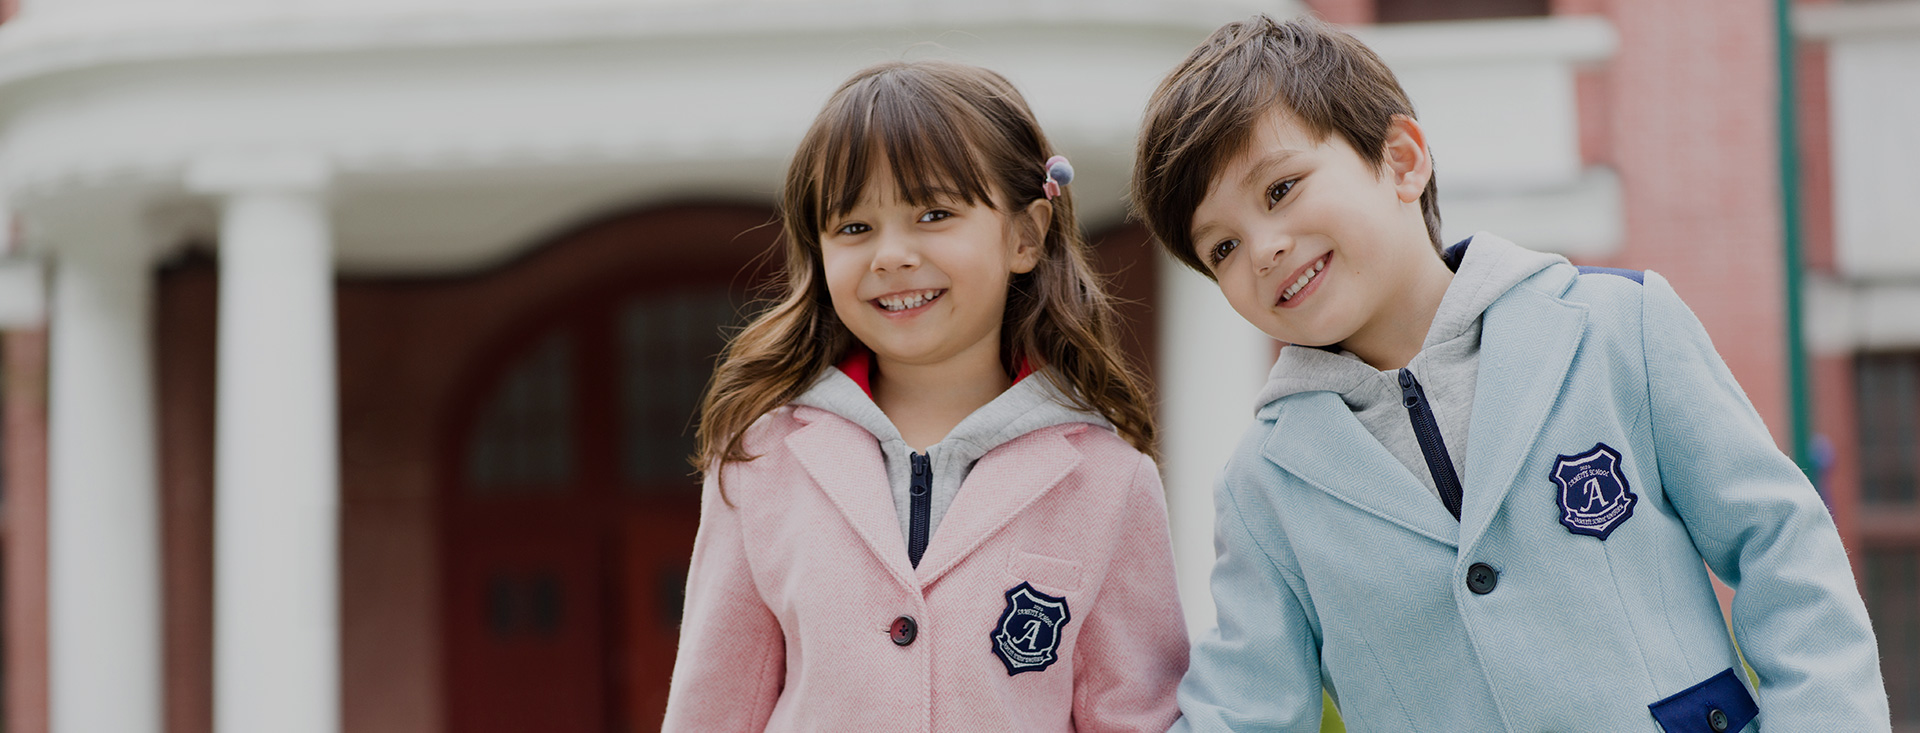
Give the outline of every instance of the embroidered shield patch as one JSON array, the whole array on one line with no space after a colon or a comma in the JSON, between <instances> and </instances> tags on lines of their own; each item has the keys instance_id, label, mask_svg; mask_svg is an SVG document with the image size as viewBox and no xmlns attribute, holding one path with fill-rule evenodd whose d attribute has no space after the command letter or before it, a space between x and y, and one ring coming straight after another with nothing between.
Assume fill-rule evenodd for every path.
<instances>
[{"instance_id":1,"label":"embroidered shield patch","mask_svg":"<svg viewBox=\"0 0 1920 733\"><path fill-rule=\"evenodd\" d=\"M1558 487L1558 501L1561 511L1561 522L1571 533L1592 536L1604 541L1618 526L1631 517L1636 498L1621 468L1621 453L1602 443L1597 443L1591 450L1572 456L1559 455L1550 473L1550 478Z\"/></svg>"},{"instance_id":2,"label":"embroidered shield patch","mask_svg":"<svg viewBox=\"0 0 1920 733\"><path fill-rule=\"evenodd\" d=\"M1004 664L1010 676L1025 672L1044 670L1057 660L1057 651L1062 639L1064 628L1071 618L1066 598L1047 595L1024 582L1005 593L1006 606L992 634L993 651Z\"/></svg>"}]
</instances>

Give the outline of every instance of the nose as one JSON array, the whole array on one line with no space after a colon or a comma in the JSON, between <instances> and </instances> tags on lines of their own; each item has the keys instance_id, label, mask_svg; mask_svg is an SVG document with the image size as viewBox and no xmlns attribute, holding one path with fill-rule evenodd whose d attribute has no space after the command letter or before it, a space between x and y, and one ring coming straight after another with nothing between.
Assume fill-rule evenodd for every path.
<instances>
[{"instance_id":1,"label":"nose","mask_svg":"<svg viewBox=\"0 0 1920 733\"><path fill-rule=\"evenodd\" d=\"M1257 266L1260 274L1265 275L1279 264L1284 255L1292 249L1292 239L1289 233L1278 231L1265 231L1249 237L1244 244L1250 248L1253 261Z\"/></svg>"},{"instance_id":2,"label":"nose","mask_svg":"<svg viewBox=\"0 0 1920 733\"><path fill-rule=\"evenodd\" d=\"M920 259L917 246L912 237L897 230L890 232L883 230L876 239L876 247L870 268L875 272L884 272L909 270L918 266Z\"/></svg>"}]
</instances>

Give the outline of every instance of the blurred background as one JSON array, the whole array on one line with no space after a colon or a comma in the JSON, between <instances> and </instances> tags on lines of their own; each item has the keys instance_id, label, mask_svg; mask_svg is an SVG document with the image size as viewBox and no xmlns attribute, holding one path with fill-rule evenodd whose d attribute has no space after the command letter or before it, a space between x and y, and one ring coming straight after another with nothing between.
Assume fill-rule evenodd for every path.
<instances>
[{"instance_id":1,"label":"blurred background","mask_svg":"<svg viewBox=\"0 0 1920 733\"><path fill-rule=\"evenodd\" d=\"M699 490L687 468L693 410L727 326L738 324L770 262L772 204L788 154L828 93L856 68L887 59L941 57L987 65L1014 80L1079 174L1072 187L1086 227L1127 308L1130 350L1157 383L1166 481L1186 611L1196 632L1210 626L1211 478L1246 421L1275 345L1237 319L1207 282L1158 255L1121 204L1141 107L1157 80L1218 24L1254 13L1316 13L1360 33L1398 72L1430 133L1448 238L1485 230L1589 264L1661 271L1689 301L1781 444L1807 467L1833 511L1876 624L1897 730L1920 731L1920 234L1912 202L1920 198L1920 0L1811 1L1784 10L1765 0L911 0L336 0L11 0L0 3L0 399L0 595L4 731L18 733L642 731L658 727L673 655Z\"/></svg>"}]
</instances>

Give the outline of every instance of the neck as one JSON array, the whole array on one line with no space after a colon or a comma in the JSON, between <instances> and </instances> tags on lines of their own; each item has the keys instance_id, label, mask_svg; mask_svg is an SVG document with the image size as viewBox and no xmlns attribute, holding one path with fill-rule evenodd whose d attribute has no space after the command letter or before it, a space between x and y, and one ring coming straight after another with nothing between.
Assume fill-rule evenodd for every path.
<instances>
[{"instance_id":1,"label":"neck","mask_svg":"<svg viewBox=\"0 0 1920 733\"><path fill-rule=\"evenodd\" d=\"M876 355L876 371L873 386L875 402L894 424L910 447L918 452L941 440L964 419L1005 391L1012 383L1001 364L996 333L979 347L934 364L911 364Z\"/></svg>"},{"instance_id":2,"label":"neck","mask_svg":"<svg viewBox=\"0 0 1920 733\"><path fill-rule=\"evenodd\" d=\"M1379 310L1369 322L1340 345L1374 368L1384 370L1404 368L1420 351L1454 273L1437 257L1422 257L1418 262L1398 297L1380 304Z\"/></svg>"}]
</instances>

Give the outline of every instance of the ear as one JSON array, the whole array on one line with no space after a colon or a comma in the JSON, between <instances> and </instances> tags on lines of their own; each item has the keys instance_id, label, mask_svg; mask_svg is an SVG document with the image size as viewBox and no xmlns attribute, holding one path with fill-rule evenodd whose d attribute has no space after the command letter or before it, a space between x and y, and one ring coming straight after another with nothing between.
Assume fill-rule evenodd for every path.
<instances>
[{"instance_id":1,"label":"ear","mask_svg":"<svg viewBox=\"0 0 1920 733\"><path fill-rule=\"evenodd\" d=\"M1393 115L1384 146L1384 162L1398 197L1403 203L1417 203L1433 173L1432 160L1426 143L1423 129L1417 121L1407 115Z\"/></svg>"},{"instance_id":2,"label":"ear","mask_svg":"<svg viewBox=\"0 0 1920 733\"><path fill-rule=\"evenodd\" d=\"M1009 271L1016 274L1028 273L1035 269L1041 257L1046 233L1050 228L1053 211L1051 201L1043 198L1034 201L1015 216L1022 220L1016 223L1017 235L1009 238L1013 248Z\"/></svg>"}]
</instances>

